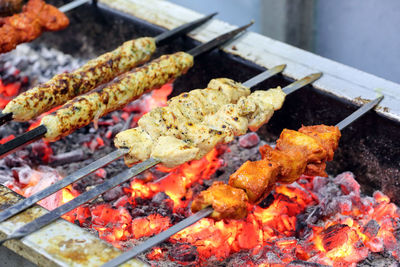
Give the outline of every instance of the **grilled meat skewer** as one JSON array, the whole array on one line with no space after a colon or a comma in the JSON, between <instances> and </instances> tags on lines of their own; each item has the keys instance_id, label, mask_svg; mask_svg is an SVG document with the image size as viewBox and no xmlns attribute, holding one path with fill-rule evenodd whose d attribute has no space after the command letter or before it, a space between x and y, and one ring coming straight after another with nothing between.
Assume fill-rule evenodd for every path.
<instances>
[{"instance_id":1,"label":"grilled meat skewer","mask_svg":"<svg viewBox=\"0 0 400 267\"><path fill-rule=\"evenodd\" d=\"M165 32L154 38L150 37L145 37L132 40L126 42L114 50L89 61L78 69L69 73L58 74L48 81L33 88L21 94L9 102L2 112L3 117L9 114L7 119L2 120L3 123L7 120L13 119L17 121L28 121L49 110L66 102L76 96L87 92L95 88L100 85L108 82L119 75L128 71L148 61L156 49L156 45L186 33L201 25L213 17L215 13L192 22L183 25L173 30Z\"/></svg>"},{"instance_id":2,"label":"grilled meat skewer","mask_svg":"<svg viewBox=\"0 0 400 267\"><path fill-rule=\"evenodd\" d=\"M0 222L1 222L20 212L36 203L38 201L52 194L74 182L79 180L100 168L121 157L130 151L126 149L119 149L99 159L85 167L80 169L75 172L43 190L23 200L17 204L11 207L0 213ZM252 87L282 71L286 65L281 65L273 68L258 75L243 84L249 87ZM185 100L190 99L189 95L188 97L180 98ZM175 97L175 99L179 99L179 97ZM194 94L190 94L191 97Z\"/></svg>"},{"instance_id":3,"label":"grilled meat skewer","mask_svg":"<svg viewBox=\"0 0 400 267\"><path fill-rule=\"evenodd\" d=\"M44 136L50 141L54 141L68 134L74 130L85 125L89 124L91 120L96 119L110 111L121 108L145 92L158 87L178 77L193 65L193 56L198 56L215 48L226 42L252 25L252 22L249 24L224 34L206 43L191 49L188 53L180 52L167 56L162 56L160 60L156 60L141 67L125 73L111 82L95 90L72 100L55 112L44 117L41 125L0 146L0 157L3 157L17 149Z\"/></svg>"},{"instance_id":4,"label":"grilled meat skewer","mask_svg":"<svg viewBox=\"0 0 400 267\"><path fill-rule=\"evenodd\" d=\"M200 210L194 214L155 236L148 239L139 245L134 247L130 250L123 253L114 259L101 266L104 267L114 267L122 264L130 259L135 257L147 250L163 242L173 235L193 224L205 217L212 215L214 212L213 207L209 206ZM382 96L364 105L341 122L336 126L341 130L352 122L359 118L378 104L383 98ZM218 195L223 197L229 197L232 203L237 203L236 198L245 199L245 194L241 193L233 193L235 190L229 191L228 186L217 183L213 185L215 191L218 191ZM241 206L237 204L234 209L240 209ZM232 216L238 215L238 212L233 212ZM224 206L224 203L217 203L221 206Z\"/></svg>"},{"instance_id":5,"label":"grilled meat skewer","mask_svg":"<svg viewBox=\"0 0 400 267\"><path fill-rule=\"evenodd\" d=\"M47 4L42 0L29 0L27 4L23 8L22 12L6 18L0 18L0 53L5 53L15 48L18 44L32 41L41 35L43 31L57 31L66 28L69 24L68 18L54 6Z\"/></svg>"},{"instance_id":6,"label":"grilled meat skewer","mask_svg":"<svg viewBox=\"0 0 400 267\"><path fill-rule=\"evenodd\" d=\"M82 194L63 205L25 225L11 234L8 238L0 242L1 244L10 239L20 238L29 234L52 222L64 214L93 199L118 185L137 175L160 162L161 161L157 159L150 158L145 161L140 163L109 179L105 182ZM310 83L319 78L322 74L315 74L304 78L285 87L283 91L290 93Z\"/></svg>"},{"instance_id":7,"label":"grilled meat skewer","mask_svg":"<svg viewBox=\"0 0 400 267\"><path fill-rule=\"evenodd\" d=\"M138 122L139 127L119 133L115 139L115 145L119 148L129 148L131 152L124 158L128 166L151 157L158 158L166 167L174 167L191 160L202 158L218 144L231 142L235 136L246 134L248 127L256 129L261 125L267 122L275 110L280 109L285 98L285 94L280 87L266 91L257 91L249 95L250 90L229 79L214 79L209 83L208 87L203 94L196 90L191 94L183 94L180 99L173 99L168 106L154 109L143 116ZM185 97L190 97L188 105L181 105ZM197 103L191 100L196 99ZM210 110L215 112L206 112Z\"/></svg>"},{"instance_id":8,"label":"grilled meat skewer","mask_svg":"<svg viewBox=\"0 0 400 267\"><path fill-rule=\"evenodd\" d=\"M112 111L119 109L139 97L144 93L154 88L158 88L184 74L187 70L193 66L193 58L190 54L183 52L179 52L169 55L165 55L141 67L135 69L124 74L117 78L109 84L103 85L88 93L77 97L67 102L63 107L52 113L43 117L41 123L47 130L44 139L50 141L55 141L63 137L68 135L77 129L82 127Z\"/></svg>"},{"instance_id":9,"label":"grilled meat skewer","mask_svg":"<svg viewBox=\"0 0 400 267\"><path fill-rule=\"evenodd\" d=\"M322 125L304 126L297 131L284 129L279 137L275 150L268 145L259 148L264 159L255 162L247 161L234 173L230 176L229 185L216 182L209 188L198 195L194 200L192 204L192 211L195 212L212 205L214 212L209 216L217 220L233 218L236 219L243 219L247 214L247 203L256 204L264 199L272 190L277 182L291 183L295 181L303 174L310 175L307 167L318 164L325 169L326 161L333 160L333 153L338 146L340 135L339 127ZM238 196L242 196L240 202ZM328 151L332 153L328 156ZM246 194L246 198L242 197Z\"/></svg>"}]
</instances>

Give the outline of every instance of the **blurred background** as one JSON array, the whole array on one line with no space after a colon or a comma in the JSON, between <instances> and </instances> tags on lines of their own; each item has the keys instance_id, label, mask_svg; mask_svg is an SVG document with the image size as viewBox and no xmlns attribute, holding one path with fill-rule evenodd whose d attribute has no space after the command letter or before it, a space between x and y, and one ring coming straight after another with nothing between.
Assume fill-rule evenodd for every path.
<instances>
[{"instance_id":1,"label":"blurred background","mask_svg":"<svg viewBox=\"0 0 400 267\"><path fill-rule=\"evenodd\" d=\"M379 1L375 0L338 0L332 1L314 0L202 0L168 0L205 14L215 11L220 12L217 18L238 26L248 23L250 19L255 19L255 24L250 30L298 47L395 82L400 83L400 67L398 62L400 58L400 0Z\"/></svg>"}]
</instances>

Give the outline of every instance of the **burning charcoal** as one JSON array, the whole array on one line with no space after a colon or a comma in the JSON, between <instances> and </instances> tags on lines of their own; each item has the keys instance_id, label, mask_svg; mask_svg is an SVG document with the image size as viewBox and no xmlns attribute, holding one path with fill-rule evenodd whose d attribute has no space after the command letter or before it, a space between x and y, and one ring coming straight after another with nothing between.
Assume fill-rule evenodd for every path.
<instances>
[{"instance_id":1,"label":"burning charcoal","mask_svg":"<svg viewBox=\"0 0 400 267\"><path fill-rule=\"evenodd\" d=\"M380 228L380 226L376 220L372 219L364 226L362 232L370 238L375 237L377 234Z\"/></svg>"},{"instance_id":2,"label":"burning charcoal","mask_svg":"<svg viewBox=\"0 0 400 267\"><path fill-rule=\"evenodd\" d=\"M249 133L239 137L239 145L244 148L250 148L256 146L260 141L260 139L257 133L253 132L252 132L250 133Z\"/></svg>"},{"instance_id":3,"label":"burning charcoal","mask_svg":"<svg viewBox=\"0 0 400 267\"><path fill-rule=\"evenodd\" d=\"M341 189L344 194L349 194L352 192L354 192L358 197L360 194L360 187L359 183L355 180L353 173L349 172L345 172L337 176L334 180L335 183L339 185L340 185Z\"/></svg>"},{"instance_id":4,"label":"burning charcoal","mask_svg":"<svg viewBox=\"0 0 400 267\"><path fill-rule=\"evenodd\" d=\"M347 242L349 232L352 231L350 227L344 224L336 224L329 227L322 232L323 237L322 242L325 249L325 250L329 251L344 244L346 242Z\"/></svg>"},{"instance_id":5,"label":"burning charcoal","mask_svg":"<svg viewBox=\"0 0 400 267\"><path fill-rule=\"evenodd\" d=\"M85 156L84 153L82 149L77 149L79 150L75 150L68 152L55 155L51 155L49 158L50 164L54 166L58 166L71 163L74 162L76 162L84 160Z\"/></svg>"},{"instance_id":6,"label":"burning charcoal","mask_svg":"<svg viewBox=\"0 0 400 267\"><path fill-rule=\"evenodd\" d=\"M4 163L5 163L7 167L12 168L16 167L20 167L24 164L25 164L24 160L17 156L18 155L12 154L11 154L4 159Z\"/></svg>"},{"instance_id":7,"label":"burning charcoal","mask_svg":"<svg viewBox=\"0 0 400 267\"><path fill-rule=\"evenodd\" d=\"M26 166L17 167L12 169L13 175L14 177L20 184L27 185L29 184L32 177L31 176L31 175L33 171L29 166L25 165Z\"/></svg>"},{"instance_id":8,"label":"burning charcoal","mask_svg":"<svg viewBox=\"0 0 400 267\"><path fill-rule=\"evenodd\" d=\"M189 244L176 244L169 252L169 258L173 261L175 261L181 264L185 264L193 263L197 262L199 257L197 249L193 246Z\"/></svg>"},{"instance_id":9,"label":"burning charcoal","mask_svg":"<svg viewBox=\"0 0 400 267\"><path fill-rule=\"evenodd\" d=\"M267 251L267 252L260 254L263 256L255 263L262 265L266 263L268 265L272 264L271 265L275 264L279 266L281 264L283 264L282 260L280 259L278 255L271 251Z\"/></svg>"},{"instance_id":10,"label":"burning charcoal","mask_svg":"<svg viewBox=\"0 0 400 267\"><path fill-rule=\"evenodd\" d=\"M154 196L152 200L153 202L153 203L157 204L161 204L164 200L169 199L169 196L163 192L160 192L158 193Z\"/></svg>"},{"instance_id":11,"label":"burning charcoal","mask_svg":"<svg viewBox=\"0 0 400 267\"><path fill-rule=\"evenodd\" d=\"M329 265L325 265L317 263L304 261L300 260L295 260L293 261L292 261L288 264L284 266L289 267L329 267Z\"/></svg>"},{"instance_id":12,"label":"burning charcoal","mask_svg":"<svg viewBox=\"0 0 400 267\"><path fill-rule=\"evenodd\" d=\"M37 160L37 159L41 159L42 161L47 162L50 156L52 155L52 151L48 144L42 141L40 141L32 144L32 153L31 158Z\"/></svg>"},{"instance_id":13,"label":"burning charcoal","mask_svg":"<svg viewBox=\"0 0 400 267\"><path fill-rule=\"evenodd\" d=\"M142 217L146 215L146 211L139 207L135 207L137 208L132 209L130 213L133 218L135 218Z\"/></svg>"},{"instance_id":14,"label":"burning charcoal","mask_svg":"<svg viewBox=\"0 0 400 267\"><path fill-rule=\"evenodd\" d=\"M318 176L313 179L313 191L317 192L321 190L321 189L325 187L328 182L328 179L324 177L320 177Z\"/></svg>"},{"instance_id":15,"label":"burning charcoal","mask_svg":"<svg viewBox=\"0 0 400 267\"><path fill-rule=\"evenodd\" d=\"M103 194L102 197L104 201L109 202L117 199L123 195L123 191L121 187L116 187L112 189Z\"/></svg>"},{"instance_id":16,"label":"burning charcoal","mask_svg":"<svg viewBox=\"0 0 400 267\"><path fill-rule=\"evenodd\" d=\"M272 193L270 194L264 199L259 203L259 206L264 209L268 208L274 201L274 196Z\"/></svg>"}]
</instances>

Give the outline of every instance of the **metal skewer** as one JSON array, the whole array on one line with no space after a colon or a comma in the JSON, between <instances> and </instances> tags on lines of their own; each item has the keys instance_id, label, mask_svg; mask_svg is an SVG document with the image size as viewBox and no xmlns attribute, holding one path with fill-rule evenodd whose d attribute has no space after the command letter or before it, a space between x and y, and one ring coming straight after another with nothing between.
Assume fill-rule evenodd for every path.
<instances>
[{"instance_id":1,"label":"metal skewer","mask_svg":"<svg viewBox=\"0 0 400 267\"><path fill-rule=\"evenodd\" d=\"M40 125L34 129L27 132L11 140L0 146L0 158L4 157L18 149L45 136L47 129L45 125ZM217 37L206 43L200 45L194 48L187 52L195 57L212 50L225 43L233 38L240 33L241 33L253 24L253 22L236 29Z\"/></svg>"},{"instance_id":2,"label":"metal skewer","mask_svg":"<svg viewBox=\"0 0 400 267\"><path fill-rule=\"evenodd\" d=\"M157 46L162 45L173 39L186 34L208 21L216 15L217 15L217 13L213 13L209 15L188 23L182 25L174 29L167 31L164 32L155 37L155 42ZM13 114L11 113L4 113L0 112L0 126L12 120L13 118ZM79 2L82 4L84 4L80 2L87 2L89 1L85 1L81 0L81 1L77 0L65 5L65 6L61 7L60 9L69 5L71 5L71 7L74 2ZM76 3L73 7L77 7ZM71 10L72 8L68 9Z\"/></svg>"},{"instance_id":3,"label":"metal skewer","mask_svg":"<svg viewBox=\"0 0 400 267\"><path fill-rule=\"evenodd\" d=\"M203 218L211 214L213 210L210 206L204 209L197 212L191 216L181 221L177 224L153 237L148 239L144 242L128 251L124 252L124 253L103 265L100 267L112 267L117 266L140 254L141 253L154 246L161 243L176 233L182 230L198 221ZM354 112L339 123L336 126L340 128L341 130L362 116L368 111L377 105L383 98L383 95L370 102L362 106Z\"/></svg>"},{"instance_id":4,"label":"metal skewer","mask_svg":"<svg viewBox=\"0 0 400 267\"><path fill-rule=\"evenodd\" d=\"M69 11L86 3L92 2L92 0L75 0L58 8L61 12L65 13Z\"/></svg>"},{"instance_id":5,"label":"metal skewer","mask_svg":"<svg viewBox=\"0 0 400 267\"><path fill-rule=\"evenodd\" d=\"M119 149L93 162L87 166L67 176L61 180L53 184L41 191L27 198L5 210L0 213L0 222L2 222L24 210L32 206L37 202L56 192L69 185L79 180L92 173L98 169L127 154L129 150L127 149ZM283 71L286 65L280 65L265 71L249 80L244 83L244 85L250 88L255 86L261 82L266 80L271 77ZM301 82L302 80L296 83Z\"/></svg>"},{"instance_id":6,"label":"metal skewer","mask_svg":"<svg viewBox=\"0 0 400 267\"><path fill-rule=\"evenodd\" d=\"M161 162L159 159L150 158L145 161L140 163L109 179L105 182L97 186L91 190L84 193L44 215L23 226L14 232L4 240L0 241L0 245L8 240L21 238L40 229L44 226L54 221L66 213L91 200L124 182L125 182L146 170ZM291 88L295 87L299 89L304 86L309 84L320 77L322 73L317 73L306 77L289 85L287 88Z\"/></svg>"}]
</instances>

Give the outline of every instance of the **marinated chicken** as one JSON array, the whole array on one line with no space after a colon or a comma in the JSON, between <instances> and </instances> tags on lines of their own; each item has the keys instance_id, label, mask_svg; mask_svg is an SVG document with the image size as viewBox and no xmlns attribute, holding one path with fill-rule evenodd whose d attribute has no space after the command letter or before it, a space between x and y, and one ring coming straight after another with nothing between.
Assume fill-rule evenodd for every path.
<instances>
[{"instance_id":1,"label":"marinated chicken","mask_svg":"<svg viewBox=\"0 0 400 267\"><path fill-rule=\"evenodd\" d=\"M123 45L114 50L89 61L81 67L74 71L69 73L63 73L55 76L50 80L31 89L21 94L8 103L2 113L13 113L13 119L17 121L27 121L55 107L65 103L76 96L88 92L100 85L108 82L119 75L130 70L136 66L142 64L150 59L156 48L155 42L153 38L146 37L125 42Z\"/></svg>"},{"instance_id":2,"label":"marinated chicken","mask_svg":"<svg viewBox=\"0 0 400 267\"><path fill-rule=\"evenodd\" d=\"M38 37L45 31L57 31L66 28L69 24L68 18L54 6L46 4L43 0L29 0L27 4L23 8L22 12L9 17L0 18L0 53L5 53L15 48L18 44L31 41Z\"/></svg>"},{"instance_id":3,"label":"marinated chicken","mask_svg":"<svg viewBox=\"0 0 400 267\"><path fill-rule=\"evenodd\" d=\"M246 193L247 197L249 203L253 204L257 203L266 197L272 190L276 182L281 182L290 183L295 181L303 174L307 174L310 165L319 167L319 172L323 171L326 161L333 160L333 154L337 147L341 135L338 127L321 125L315 126L303 126L298 132L285 129L277 142L276 148L274 149L268 145L261 147L262 160L253 162L248 161L243 164L235 173L230 176L229 183L230 187L220 182L216 185L222 189L217 189L214 185L202 192L193 200L192 207L192 212L196 212L211 205L215 212L209 216L217 220L224 219L242 219L248 214L238 209L237 213L232 213L233 207L246 206L246 200L241 204L232 200L234 192L238 192L238 189Z\"/></svg>"},{"instance_id":4,"label":"marinated chicken","mask_svg":"<svg viewBox=\"0 0 400 267\"><path fill-rule=\"evenodd\" d=\"M247 213L247 202L248 198L245 192L242 190L223 183L224 182L214 182L211 187L206 190L201 192L193 201L191 207L192 212L196 212L200 210L210 206L213 208L213 213L209 216L217 220L226 219L240 219L246 217Z\"/></svg>"},{"instance_id":5,"label":"marinated chicken","mask_svg":"<svg viewBox=\"0 0 400 267\"><path fill-rule=\"evenodd\" d=\"M257 203L263 199L271 192L275 185L279 169L279 165L272 161L261 160L253 162L248 161L243 164L235 173L231 175L229 181L229 185L233 187L242 189L247 193L248 199L250 203Z\"/></svg>"},{"instance_id":6,"label":"marinated chicken","mask_svg":"<svg viewBox=\"0 0 400 267\"><path fill-rule=\"evenodd\" d=\"M68 102L61 108L54 112L43 117L41 123L46 127L47 132L44 138L49 141L55 141L69 134L75 130L86 125L104 115L112 111L119 109L149 90L160 87L165 84L175 79L187 71L193 64L193 57L189 54L182 52L169 55L165 55L141 67L125 73L109 83L101 86L86 94L79 96Z\"/></svg>"},{"instance_id":7,"label":"marinated chicken","mask_svg":"<svg viewBox=\"0 0 400 267\"><path fill-rule=\"evenodd\" d=\"M270 118L273 112L281 107L285 97L283 91L279 88L262 91L257 91L249 95L249 89L245 88L240 84L228 79L215 79L210 82L207 89L195 90L171 100L167 107L157 108L143 116L139 121L137 130L128 130L135 134L139 133L146 136L138 139L152 139L152 144L142 145L128 137L128 133L121 132L116 136L115 145L120 148L129 148L130 152L125 158L126 165L130 165L151 157L159 159L166 167L173 167L194 159L200 159L218 144L231 142L235 136L245 134L251 122L254 128L258 128ZM169 136L168 150L175 153L165 153L166 140L158 141L163 136ZM196 100L180 101L186 97L192 97ZM263 98L270 98L267 100L259 100L256 96ZM147 149L147 154L142 152Z\"/></svg>"}]
</instances>

